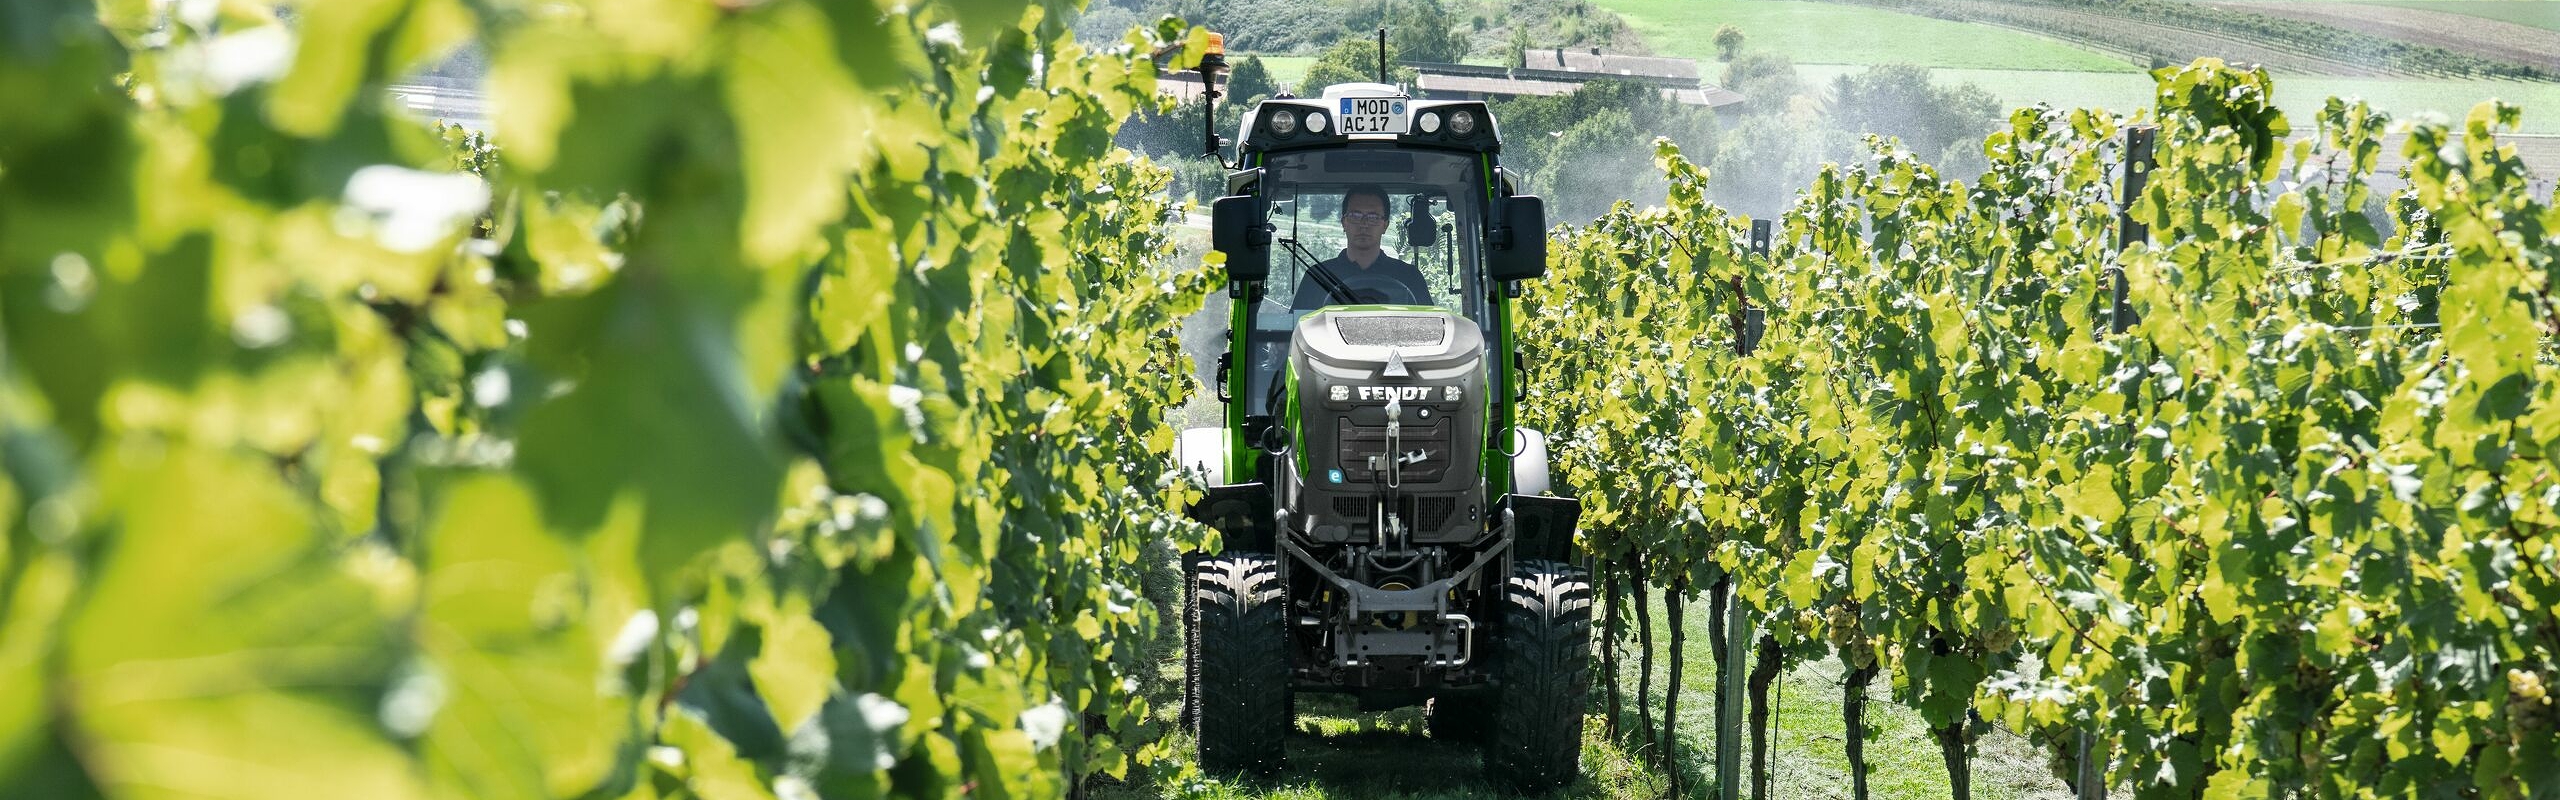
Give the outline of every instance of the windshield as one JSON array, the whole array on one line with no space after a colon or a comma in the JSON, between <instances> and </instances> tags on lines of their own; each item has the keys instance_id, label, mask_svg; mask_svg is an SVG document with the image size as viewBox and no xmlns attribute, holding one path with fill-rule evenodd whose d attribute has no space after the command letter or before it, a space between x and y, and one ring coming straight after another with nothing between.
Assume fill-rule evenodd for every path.
<instances>
[{"instance_id":1,"label":"windshield","mask_svg":"<svg viewBox=\"0 0 2560 800\"><path fill-rule=\"evenodd\" d=\"M1483 326L1490 325L1489 295L1482 283L1478 264L1483 196L1479 155L1367 148L1274 154L1263 164L1262 191L1270 205L1277 242L1265 295L1254 310L1248 344L1247 414L1270 415L1270 393L1286 357L1288 340L1300 315L1330 305L1386 303L1440 306L1457 312Z\"/></svg>"}]
</instances>

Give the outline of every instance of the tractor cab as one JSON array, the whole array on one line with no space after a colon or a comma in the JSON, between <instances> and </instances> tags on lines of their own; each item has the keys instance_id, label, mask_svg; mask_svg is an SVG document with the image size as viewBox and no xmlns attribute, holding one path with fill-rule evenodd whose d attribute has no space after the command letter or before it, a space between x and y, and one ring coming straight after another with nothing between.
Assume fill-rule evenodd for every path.
<instances>
[{"instance_id":1,"label":"tractor cab","mask_svg":"<svg viewBox=\"0 0 2560 800\"><path fill-rule=\"evenodd\" d=\"M1308 99L1283 95L1259 103L1242 117L1226 194L1212 205L1212 247L1223 255L1231 317L1217 380L1225 424L1182 431L1175 456L1209 488L1191 516L1222 531L1221 551L1191 556L1186 718L1196 731L1202 764L1214 770L1277 766L1295 691L1352 694L1365 709L1428 704L1432 734L1482 741L1489 770L1524 789L1560 785L1577 773L1590 593L1585 571L1571 562L1578 502L1552 494L1543 435L1518 426L1526 370L1513 333L1517 297L1546 267L1545 217L1539 197L1521 195L1500 162L1500 130L1484 101L1417 99L1387 83L1347 83ZM1210 130L1205 143L1224 163L1223 142Z\"/></svg>"},{"instance_id":2,"label":"tractor cab","mask_svg":"<svg viewBox=\"0 0 2560 800\"><path fill-rule=\"evenodd\" d=\"M1496 357L1483 376L1488 393L1516 394L1508 319L1521 282L1545 273L1544 205L1537 197L1515 196L1512 175L1499 167L1500 135L1484 102L1415 100L1390 84L1354 83L1328 87L1320 98L1274 97L1245 115L1237 137L1238 169L1229 176L1230 194L1213 205L1213 245L1227 258L1228 292L1236 307L1230 352L1221 358L1222 388L1228 398L1231 442L1221 475L1258 474L1255 452L1283 442L1288 354L1304 317L1317 311L1411 320L1411 311L1447 315ZM1510 403L1478 401L1508 424ZM1419 326L1412 321L1354 325ZM1389 312L1391 306L1408 307L1403 317Z\"/></svg>"}]
</instances>

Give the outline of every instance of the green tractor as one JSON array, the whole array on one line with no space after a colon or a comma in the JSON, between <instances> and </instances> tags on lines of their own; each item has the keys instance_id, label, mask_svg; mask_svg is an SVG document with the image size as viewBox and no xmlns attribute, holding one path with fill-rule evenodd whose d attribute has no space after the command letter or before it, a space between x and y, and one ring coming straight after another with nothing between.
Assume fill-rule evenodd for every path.
<instances>
[{"instance_id":1,"label":"green tractor","mask_svg":"<svg viewBox=\"0 0 2560 800\"><path fill-rule=\"evenodd\" d=\"M1386 83L1348 83L1305 99L1281 94L1244 114L1227 192L1211 209L1213 247L1224 255L1232 327L1215 375L1225 424L1181 432L1176 456L1211 487L1191 516L1222 531L1223 550L1189 555L1186 714L1207 770L1268 772L1280 766L1298 692L1350 694L1364 711L1425 705L1430 735L1481 743L1486 768L1498 782L1533 791L1576 779L1589 677L1591 585L1572 555L1578 501L1552 495L1544 435L1519 426L1525 369L1513 328L1522 282L1544 275L1546 247L1543 201L1520 194L1499 161L1501 136L1485 102L1417 100ZM1223 158L1223 142L1210 130L1207 145Z\"/></svg>"}]
</instances>

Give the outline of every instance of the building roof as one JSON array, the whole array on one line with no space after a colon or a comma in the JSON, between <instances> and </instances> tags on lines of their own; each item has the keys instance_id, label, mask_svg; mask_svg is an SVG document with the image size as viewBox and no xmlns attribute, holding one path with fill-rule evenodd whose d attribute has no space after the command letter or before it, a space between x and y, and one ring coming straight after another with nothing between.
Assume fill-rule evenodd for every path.
<instances>
[{"instance_id":1,"label":"building roof","mask_svg":"<svg viewBox=\"0 0 2560 800\"><path fill-rule=\"evenodd\" d=\"M1540 77L1504 77L1426 72L1418 74L1416 88L1425 94L1434 96L1456 94L1490 96L1554 96L1568 94L1580 88L1584 82ZM1742 102L1744 96L1721 87L1703 86L1684 88L1673 86L1656 86L1665 97L1692 106L1720 107Z\"/></svg>"},{"instance_id":2,"label":"building roof","mask_svg":"<svg viewBox=\"0 0 2560 800\"><path fill-rule=\"evenodd\" d=\"M1187 103L1198 99L1202 92L1202 85L1199 73L1194 70L1159 70L1156 89L1158 93L1171 95L1180 101ZM1226 83L1223 73L1219 82L1222 104L1234 100L1223 94Z\"/></svg>"},{"instance_id":3,"label":"building roof","mask_svg":"<svg viewBox=\"0 0 2560 800\"><path fill-rule=\"evenodd\" d=\"M1523 52L1526 69L1638 77L1673 78L1696 82L1702 77L1695 59L1644 56L1605 53L1597 48L1580 49L1544 48Z\"/></svg>"}]
</instances>

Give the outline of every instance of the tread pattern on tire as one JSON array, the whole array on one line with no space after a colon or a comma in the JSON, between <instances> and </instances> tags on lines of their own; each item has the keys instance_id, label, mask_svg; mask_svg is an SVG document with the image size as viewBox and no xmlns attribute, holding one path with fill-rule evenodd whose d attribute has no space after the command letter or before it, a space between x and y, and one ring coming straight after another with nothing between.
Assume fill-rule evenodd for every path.
<instances>
[{"instance_id":1,"label":"tread pattern on tire","mask_svg":"<svg viewBox=\"0 0 2560 800\"><path fill-rule=\"evenodd\" d=\"M1540 791L1566 785L1579 777L1579 757L1590 682L1590 612L1593 596L1588 577L1581 569L1549 561L1519 562L1503 588L1501 641L1493 657L1496 723L1484 758L1491 777L1522 791Z\"/></svg>"},{"instance_id":2,"label":"tread pattern on tire","mask_svg":"<svg viewBox=\"0 0 2560 800\"><path fill-rule=\"evenodd\" d=\"M1249 772L1267 774L1282 767L1283 740L1291 722L1290 664L1286 625L1287 589L1278 559L1262 554L1230 554L1201 559L1194 573L1192 653L1186 659L1197 670L1185 678L1197 707L1190 712L1202 768L1212 773Z\"/></svg>"}]
</instances>

